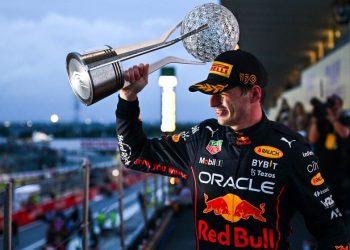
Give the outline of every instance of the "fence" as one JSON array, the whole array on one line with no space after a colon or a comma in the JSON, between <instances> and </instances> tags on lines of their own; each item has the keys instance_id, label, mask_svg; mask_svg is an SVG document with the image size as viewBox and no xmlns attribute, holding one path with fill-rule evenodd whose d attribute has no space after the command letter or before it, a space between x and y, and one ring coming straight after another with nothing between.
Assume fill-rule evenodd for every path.
<instances>
[{"instance_id":1,"label":"fence","mask_svg":"<svg viewBox=\"0 0 350 250\"><path fill-rule=\"evenodd\" d=\"M92 244L91 233L93 229L91 211L89 210L90 206L90 200L101 193L101 187L91 187L91 166L90 162L85 160L81 169L83 173L75 176L75 180L81 179L80 185L84 187L83 190L75 190L69 194L61 197L41 202L38 204L34 204L28 209L20 209L12 213L13 209L13 201L12 197L14 193L14 186L13 181L7 182L5 186L3 217L0 213L0 225L3 225L3 249L8 250L13 249L13 229L14 222L18 226L22 226L32 222L45 215L50 214L50 211L57 210L61 211L69 208L73 208L82 204L82 220L79 225L75 227L71 235L81 235L81 249L89 249ZM119 215L118 228L120 249L128 249L131 245L135 246L135 242L140 240L140 236L145 234L141 231L134 235L133 239L126 242L124 232L124 217L128 217L128 214L124 214L123 203L123 184L131 185L136 182L142 180L142 178L134 178L130 175L123 179L123 171L119 168L119 174L115 181L114 186L107 188L113 191L118 190L119 195L118 201L119 205L118 214ZM153 185L155 190L153 195L155 204L158 204L157 185L158 187L156 176ZM57 244L63 245L72 239L65 237ZM146 191L149 184L145 180L144 191ZM155 216L150 216L149 220L156 220ZM145 227L150 221L144 221ZM164 179L159 179L163 183ZM163 197L166 192L162 192Z\"/></svg>"}]
</instances>

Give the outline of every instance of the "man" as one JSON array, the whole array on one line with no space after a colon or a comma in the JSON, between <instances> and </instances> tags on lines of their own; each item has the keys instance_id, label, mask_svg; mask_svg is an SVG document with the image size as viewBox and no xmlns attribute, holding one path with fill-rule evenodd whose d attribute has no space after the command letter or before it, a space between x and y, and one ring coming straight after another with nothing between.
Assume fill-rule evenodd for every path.
<instances>
[{"instance_id":1,"label":"man","mask_svg":"<svg viewBox=\"0 0 350 250\"><path fill-rule=\"evenodd\" d=\"M191 189L193 203L197 249L289 249L290 228L289 221L297 209L302 212L309 229L317 239L320 249L348 249L348 241L341 213L332 200L332 196L320 173L316 157L309 146L301 136L284 126L268 120L262 110L263 89L267 84L267 74L262 64L251 54L240 50L221 53L213 63L207 79L190 87L190 91L199 91L210 95L210 105L215 111L218 120L209 119L186 131L159 139L147 139L142 130L142 124L139 118L139 110L137 94L147 83L148 65L134 66L125 73L125 79L133 84L119 91L120 97L116 113L119 149L123 163L128 167L136 170L178 177L186 180Z\"/></svg>"},{"instance_id":2,"label":"man","mask_svg":"<svg viewBox=\"0 0 350 250\"><path fill-rule=\"evenodd\" d=\"M348 194L346 185L349 181L348 170L349 172L349 163L350 117L343 112L343 101L338 95L330 95L325 104L320 103L316 105L314 100L314 109L308 135L309 142L314 146L314 150L319 159L325 179L329 183L336 198L336 201L340 209L343 211L350 208L347 203L349 203Z\"/></svg>"}]
</instances>

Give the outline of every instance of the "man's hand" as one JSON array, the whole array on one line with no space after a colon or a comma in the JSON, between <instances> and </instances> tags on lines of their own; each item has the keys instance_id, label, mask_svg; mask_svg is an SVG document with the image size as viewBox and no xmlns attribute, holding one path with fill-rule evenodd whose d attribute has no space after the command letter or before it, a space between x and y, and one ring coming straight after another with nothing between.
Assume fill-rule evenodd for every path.
<instances>
[{"instance_id":1,"label":"man's hand","mask_svg":"<svg viewBox=\"0 0 350 250\"><path fill-rule=\"evenodd\" d=\"M130 101L135 101L137 98L137 94L146 86L148 82L148 78L149 64L143 65L145 64L139 64L137 67L136 65L124 72L124 79L130 83L130 85L121 89L119 92L120 97L125 100Z\"/></svg>"}]
</instances>

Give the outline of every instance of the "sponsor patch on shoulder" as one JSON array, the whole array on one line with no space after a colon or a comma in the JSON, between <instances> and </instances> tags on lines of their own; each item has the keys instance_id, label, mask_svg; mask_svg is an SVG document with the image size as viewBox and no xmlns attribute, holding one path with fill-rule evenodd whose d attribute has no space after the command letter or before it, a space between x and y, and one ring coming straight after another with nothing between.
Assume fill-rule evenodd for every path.
<instances>
[{"instance_id":1,"label":"sponsor patch on shoulder","mask_svg":"<svg viewBox=\"0 0 350 250\"><path fill-rule=\"evenodd\" d=\"M323 184L324 182L324 180L320 172L316 174L311 180L311 184L314 186L318 186Z\"/></svg>"},{"instance_id":2,"label":"sponsor patch on shoulder","mask_svg":"<svg viewBox=\"0 0 350 250\"><path fill-rule=\"evenodd\" d=\"M258 146L254 148L255 153L261 156L268 158L273 158L273 159L277 158L281 158L283 157L283 153L280 149L270 146L262 145L264 146Z\"/></svg>"}]
</instances>

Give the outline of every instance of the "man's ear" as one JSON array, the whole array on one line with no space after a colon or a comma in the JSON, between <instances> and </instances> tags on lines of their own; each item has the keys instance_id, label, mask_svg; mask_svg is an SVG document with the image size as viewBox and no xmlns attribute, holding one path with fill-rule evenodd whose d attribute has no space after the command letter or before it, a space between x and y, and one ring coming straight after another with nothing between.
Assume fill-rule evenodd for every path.
<instances>
[{"instance_id":1,"label":"man's ear","mask_svg":"<svg viewBox=\"0 0 350 250\"><path fill-rule=\"evenodd\" d=\"M254 85L251 90L250 93L251 93L250 98L251 103L257 102L261 102L260 101L262 97L262 90L260 86L256 85Z\"/></svg>"}]
</instances>

